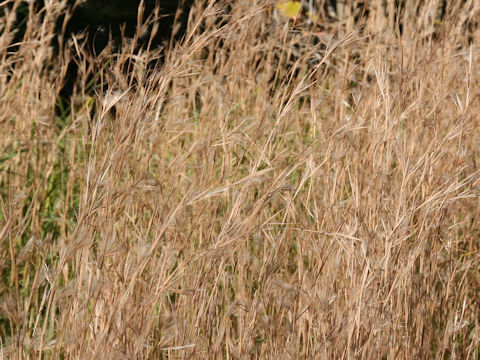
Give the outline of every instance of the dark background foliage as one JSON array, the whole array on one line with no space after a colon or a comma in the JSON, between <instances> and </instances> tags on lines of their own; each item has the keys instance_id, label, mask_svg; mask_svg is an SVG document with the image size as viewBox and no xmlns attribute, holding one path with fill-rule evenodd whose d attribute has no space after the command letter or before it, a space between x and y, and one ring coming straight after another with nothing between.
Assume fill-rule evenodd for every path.
<instances>
[{"instance_id":1,"label":"dark background foliage","mask_svg":"<svg viewBox=\"0 0 480 360\"><path fill-rule=\"evenodd\" d=\"M137 12L140 2L137 0L89 0L84 3L79 5L75 10L67 28L67 33L77 33L85 29L88 30L90 42L97 51L102 49L108 41L110 34L117 40L121 34L121 29L124 25L124 32L125 36L129 37L133 36L136 30L137 20ZM155 39L155 44L157 45L170 39L175 16L177 9L181 9L181 14L178 20L180 27L175 37L179 38L185 33L188 11L193 0L173 1L144 0L144 19L153 14L156 6L158 5L160 9L158 21L159 29ZM143 40L148 41L148 36Z\"/></svg>"},{"instance_id":2,"label":"dark background foliage","mask_svg":"<svg viewBox=\"0 0 480 360\"><path fill-rule=\"evenodd\" d=\"M75 34L86 34L85 50L93 54L98 54L108 45L117 49L123 37L132 38L137 30L139 0L89 0L80 3L75 0L68 0L70 17L67 22L63 39L63 44ZM150 27L137 42L137 49L146 48L150 40L151 30L154 23L159 27L150 43L151 49L182 38L185 33L188 19L188 14L194 0L143 0L144 9L142 22L150 17ZM32 7L27 1L20 3L15 9L17 16L15 25L16 30L14 44L19 44L24 38L29 12ZM70 61L64 83L59 93L59 101L68 102L77 78L78 67L75 61ZM41 9L45 6L45 0L33 2L33 10L42 15ZM57 19L57 35L61 35L65 14ZM51 40L51 44L58 53L62 44L57 36ZM13 1L4 8L8 11L13 9ZM16 47L12 45L11 50L15 51ZM175 34L171 33L175 26ZM95 75L90 74L89 78ZM158 8L158 13L154 10Z\"/></svg>"},{"instance_id":3,"label":"dark background foliage","mask_svg":"<svg viewBox=\"0 0 480 360\"><path fill-rule=\"evenodd\" d=\"M140 4L140 0L88 0L75 6L76 0L67 0L71 13L71 17L68 21L65 34L67 38L72 35L87 31L89 49L97 52L101 51L107 44L111 35L114 42L119 40L122 33L127 37L134 36L136 29L138 8ZM188 17L188 12L194 0L171 0L167 1L153 0L144 0L144 9L143 20L153 15L157 5L160 9L156 20L158 28L154 41L154 46L170 40L176 13L180 10L179 17L177 18L176 39L180 39L184 34ZM25 1L16 8L17 18L15 26L17 30L15 42L22 41L29 12L29 4ZM43 7L45 1L35 1L34 6L37 10ZM63 22L63 18L59 18L57 26L59 34ZM140 39L139 47L146 44L141 41L148 42L148 35L144 39ZM53 38L52 45L57 46L57 41ZM11 8L14 4L10 3L6 6Z\"/></svg>"}]
</instances>

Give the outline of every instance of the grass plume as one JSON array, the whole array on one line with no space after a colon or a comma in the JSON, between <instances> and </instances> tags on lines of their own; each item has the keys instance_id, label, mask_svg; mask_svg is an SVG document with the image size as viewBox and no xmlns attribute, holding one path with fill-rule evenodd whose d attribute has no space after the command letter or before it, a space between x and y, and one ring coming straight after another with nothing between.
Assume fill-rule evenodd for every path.
<instances>
[{"instance_id":1,"label":"grass plume","mask_svg":"<svg viewBox=\"0 0 480 360\"><path fill-rule=\"evenodd\" d=\"M480 358L479 198L480 88L478 5L475 1L449 1L442 21L434 21L435 1L424 1L411 16L412 3L379 27L378 15L359 19L357 14L315 24L298 23L280 15L271 1L197 2L190 13L188 31L182 42L160 49L138 50L137 39L124 40L118 50L111 47L93 56L80 35L63 41L57 54L52 44L56 19L65 12L65 1L50 1L44 9L32 9L22 41L13 44L14 11L3 10L0 40L0 331L0 358L7 359L330 359L436 359L476 359ZM67 105L59 99L70 61L77 63L78 77Z\"/></svg>"}]
</instances>

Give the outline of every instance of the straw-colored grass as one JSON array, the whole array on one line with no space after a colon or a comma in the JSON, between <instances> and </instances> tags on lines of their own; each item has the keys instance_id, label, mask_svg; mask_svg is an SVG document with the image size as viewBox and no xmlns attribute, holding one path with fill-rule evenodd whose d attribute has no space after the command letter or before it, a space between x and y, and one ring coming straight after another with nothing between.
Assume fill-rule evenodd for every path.
<instances>
[{"instance_id":1,"label":"straw-colored grass","mask_svg":"<svg viewBox=\"0 0 480 360\"><path fill-rule=\"evenodd\" d=\"M269 2L240 0L232 3L198 2L190 14L188 34L181 43L163 50L136 51L135 40L92 57L79 37L62 42L59 54L51 47L56 18L63 13L62 3L53 1L30 16L23 41L13 45L13 12L2 14L0 50L0 359L480 359L480 243L479 226L480 100L479 29L474 21L480 14L477 1L449 1L441 23L430 16L434 1L426 1L399 31L398 26L368 27L371 16L356 23L350 19L306 26L282 17ZM69 107L58 96L68 61L77 61L79 72Z\"/></svg>"}]
</instances>

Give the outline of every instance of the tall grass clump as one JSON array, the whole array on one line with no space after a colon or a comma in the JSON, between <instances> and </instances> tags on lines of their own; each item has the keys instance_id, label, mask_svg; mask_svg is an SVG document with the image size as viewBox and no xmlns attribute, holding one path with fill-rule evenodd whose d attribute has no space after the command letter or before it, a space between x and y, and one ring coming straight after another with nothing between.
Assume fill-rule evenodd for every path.
<instances>
[{"instance_id":1,"label":"tall grass clump","mask_svg":"<svg viewBox=\"0 0 480 360\"><path fill-rule=\"evenodd\" d=\"M0 30L0 359L480 359L480 241L479 226L480 100L479 30L475 20L480 14L477 1L448 1L441 22L431 15L438 2L431 0L418 5L413 15L400 6L396 18L379 27L373 11L337 19L293 20L283 16L273 2L240 0L233 2L196 2L190 14L187 34L181 42L158 49L137 46L144 27L138 26L137 36L93 55L82 34L57 39L60 19L68 20L65 1L46 1L44 8L31 5L22 40L15 41L16 0L2 9ZM69 100L59 96L73 62L78 73Z\"/></svg>"}]
</instances>

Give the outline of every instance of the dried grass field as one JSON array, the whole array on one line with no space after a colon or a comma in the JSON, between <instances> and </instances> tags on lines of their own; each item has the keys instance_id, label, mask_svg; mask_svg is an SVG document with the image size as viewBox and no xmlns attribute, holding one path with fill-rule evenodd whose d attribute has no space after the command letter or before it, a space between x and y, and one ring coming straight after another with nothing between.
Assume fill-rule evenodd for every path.
<instances>
[{"instance_id":1,"label":"dried grass field","mask_svg":"<svg viewBox=\"0 0 480 360\"><path fill-rule=\"evenodd\" d=\"M65 12L64 1L50 1L30 13L22 40L14 42L14 11L0 11L0 359L480 359L480 173L480 54L479 3L474 0L450 0L440 21L432 15L438 2L432 0L408 5L383 24L373 10L364 15L349 14L341 19L290 20L272 1L239 0L234 2L197 2L192 9L184 40L161 49L136 46L147 28L139 26L136 37L93 56L80 36L54 40L56 20ZM58 96L66 80L68 64L74 62L79 71L68 102Z\"/></svg>"}]
</instances>

